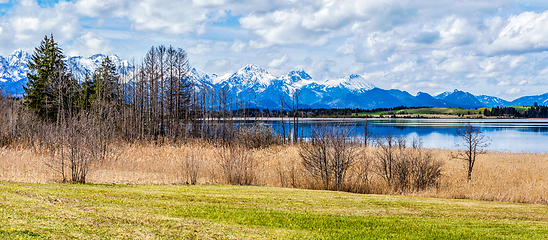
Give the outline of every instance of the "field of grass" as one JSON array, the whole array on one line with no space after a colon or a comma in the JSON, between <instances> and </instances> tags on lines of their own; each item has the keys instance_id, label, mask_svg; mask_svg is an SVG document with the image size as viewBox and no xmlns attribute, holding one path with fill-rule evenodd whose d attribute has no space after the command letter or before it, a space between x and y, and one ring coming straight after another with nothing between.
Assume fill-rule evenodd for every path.
<instances>
[{"instance_id":1,"label":"field of grass","mask_svg":"<svg viewBox=\"0 0 548 240\"><path fill-rule=\"evenodd\" d=\"M29 184L4 182L0 184L0 239L101 239L109 238L126 239L172 239L176 238L195 239L369 239L387 238L408 239L544 239L548 234L548 206L527 204L437 199L414 197L353 194L341 192L319 191L269 187L212 185L187 186L183 185L79 185L57 184Z\"/></svg>"},{"instance_id":2,"label":"field of grass","mask_svg":"<svg viewBox=\"0 0 548 240\"><path fill-rule=\"evenodd\" d=\"M391 115L396 114L394 115L407 114L445 114L454 115L465 114L463 115L470 114L479 114L479 112L483 110L479 109L477 110L475 109L451 108L440 108L436 107L434 108L425 108L407 109L387 111L373 112L368 112L358 113L358 115Z\"/></svg>"},{"instance_id":3,"label":"field of grass","mask_svg":"<svg viewBox=\"0 0 548 240\"><path fill-rule=\"evenodd\" d=\"M432 108L425 108L407 109L387 111L372 112L368 112L356 113L360 116L367 115L377 116L382 115L400 115L404 114L413 115L434 115L438 114L449 115L471 115L483 113L484 109L491 109L491 107L485 108L475 109L453 108L434 107ZM512 106L518 111L523 111L530 108L530 106Z\"/></svg>"}]
</instances>

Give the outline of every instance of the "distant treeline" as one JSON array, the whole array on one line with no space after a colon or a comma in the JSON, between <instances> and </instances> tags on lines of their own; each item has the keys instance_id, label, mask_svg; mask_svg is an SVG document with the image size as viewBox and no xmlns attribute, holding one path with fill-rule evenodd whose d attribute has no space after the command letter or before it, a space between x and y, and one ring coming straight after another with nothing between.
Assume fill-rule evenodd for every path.
<instances>
[{"instance_id":1,"label":"distant treeline","mask_svg":"<svg viewBox=\"0 0 548 240\"><path fill-rule=\"evenodd\" d=\"M513 117L536 118L547 118L548 116L548 107L546 106L533 106L528 109L522 111L518 111L516 108L512 107L494 107L490 109L485 109L484 111L484 115L487 116L496 116Z\"/></svg>"},{"instance_id":2,"label":"distant treeline","mask_svg":"<svg viewBox=\"0 0 548 240\"><path fill-rule=\"evenodd\" d=\"M408 109L429 108L427 107L418 107L396 106L398 107L386 108L363 109L361 108L333 108L329 109L323 108L305 108L299 109L298 113L300 117L319 118L317 117L357 117L356 113L371 113L393 111ZM296 112L294 111L286 111L265 109L255 108L242 108L244 109L233 110L231 114L235 117L279 117L283 116L288 117L293 117Z\"/></svg>"},{"instance_id":3,"label":"distant treeline","mask_svg":"<svg viewBox=\"0 0 548 240\"><path fill-rule=\"evenodd\" d=\"M294 117L297 113L301 117L312 117L310 118L319 117L339 117L352 116L352 114L367 111L367 110L357 108L353 109L349 108L339 109L331 109L319 108L315 109L311 108L307 108L299 109L299 112L293 111L286 111L265 109L253 108L245 108L243 109L233 110L231 114L235 117L290 117Z\"/></svg>"}]
</instances>

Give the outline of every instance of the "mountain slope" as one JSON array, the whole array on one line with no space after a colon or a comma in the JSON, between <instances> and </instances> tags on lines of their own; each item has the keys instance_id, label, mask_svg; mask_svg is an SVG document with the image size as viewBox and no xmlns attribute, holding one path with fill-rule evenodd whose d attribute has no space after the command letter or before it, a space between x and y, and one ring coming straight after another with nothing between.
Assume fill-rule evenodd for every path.
<instances>
[{"instance_id":1,"label":"mountain slope","mask_svg":"<svg viewBox=\"0 0 548 240\"><path fill-rule=\"evenodd\" d=\"M473 94L455 89L453 92L445 92L436 96L436 98L444 101L448 103L450 107L455 107L476 108L483 107L487 106L487 105L479 101Z\"/></svg>"},{"instance_id":2,"label":"mountain slope","mask_svg":"<svg viewBox=\"0 0 548 240\"><path fill-rule=\"evenodd\" d=\"M509 104L509 102L503 99L496 97L484 95L478 95L480 96L476 96L477 100L489 107L500 106L505 106Z\"/></svg>"},{"instance_id":3,"label":"mountain slope","mask_svg":"<svg viewBox=\"0 0 548 240\"><path fill-rule=\"evenodd\" d=\"M548 105L548 93L546 93L541 95L527 96L521 97L509 103L509 105L514 106L522 106L527 105L529 106L534 105L535 102L539 104L540 105Z\"/></svg>"},{"instance_id":4,"label":"mountain slope","mask_svg":"<svg viewBox=\"0 0 548 240\"><path fill-rule=\"evenodd\" d=\"M195 84L195 88L199 91L204 88L215 90L228 87L234 107L247 106L254 107L256 102L258 107L264 108L279 109L283 98L285 110L292 104L293 97L298 95L300 107L327 108L383 108L400 106L453 107L476 108L487 106L531 105L536 102L542 105L548 104L548 93L542 95L521 97L511 102L496 97L483 95L475 96L470 93L457 90L440 94L434 97L427 93L421 92L414 96L405 91L394 89L388 90L377 88L360 75L352 75L336 79L321 81L314 80L304 69L292 71L285 75L278 77L274 76L264 69L252 64L248 64L234 73L221 76L206 73L196 68L191 69L188 76L189 80ZM23 91L22 87L27 81L26 75L29 71L26 65L31 56L23 51L18 50L6 57L0 57L0 85L10 93L21 95ZM68 70L72 72L75 77L82 79L87 75L91 76L106 56L98 54L87 58L81 57L70 57L65 60ZM131 75L133 68L127 61L114 55L109 57L122 75ZM211 94L220 91L210 91Z\"/></svg>"}]
</instances>

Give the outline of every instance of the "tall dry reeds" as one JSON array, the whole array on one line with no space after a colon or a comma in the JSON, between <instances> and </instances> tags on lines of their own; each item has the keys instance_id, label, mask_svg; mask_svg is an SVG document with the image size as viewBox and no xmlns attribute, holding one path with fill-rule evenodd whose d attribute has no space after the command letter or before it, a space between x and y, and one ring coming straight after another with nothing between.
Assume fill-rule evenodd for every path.
<instances>
[{"instance_id":1,"label":"tall dry reeds","mask_svg":"<svg viewBox=\"0 0 548 240\"><path fill-rule=\"evenodd\" d=\"M489 152L478 157L476 165L474 178L467 180L467 171L463 162L452 158L449 150L430 149L423 153L436 160L445 163L437 184L426 187L410 187L405 191L388 187L386 182L374 168L378 160L374 158L374 153L379 150L378 146L359 149L362 153L348 171L344 190L361 193L401 194L418 196L532 203L547 204L548 190L548 154L540 153L521 153ZM151 143L137 143L133 144L119 143L115 145L118 156L110 156L104 161L94 165L86 178L86 182L97 183L144 184L229 184L222 167L217 161L219 148L214 145L201 141L190 141L183 145L159 145ZM252 150L255 163L253 185L306 188L316 188L316 182L303 167L299 152L299 145L275 145L270 147ZM0 148L0 181L36 182L61 182L61 177L45 165L49 155L19 147Z\"/></svg>"}]
</instances>

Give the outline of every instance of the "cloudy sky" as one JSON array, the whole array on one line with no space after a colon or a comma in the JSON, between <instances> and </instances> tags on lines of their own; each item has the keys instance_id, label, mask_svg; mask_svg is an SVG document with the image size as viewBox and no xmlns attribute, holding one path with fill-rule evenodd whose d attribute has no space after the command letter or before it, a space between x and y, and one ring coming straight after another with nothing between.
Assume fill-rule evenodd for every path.
<instances>
[{"instance_id":1,"label":"cloudy sky","mask_svg":"<svg viewBox=\"0 0 548 240\"><path fill-rule=\"evenodd\" d=\"M90 56L97 53L114 54L126 59L140 59L152 45L172 45L186 50L193 66L209 73L223 74L236 71L248 63L256 64L277 76L285 74L289 71L302 68L318 80L344 77L351 74L361 74L374 85L386 89L395 88L408 91L413 94L419 91L435 94L457 88L477 94L495 95L511 101L518 96L542 94L548 91L548 1L420 0L409 1L405 0L270 0L80 0L72 1L0 0L0 55L6 56L18 48L31 52L46 34L52 33L67 55Z\"/></svg>"}]
</instances>

